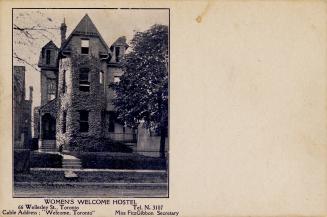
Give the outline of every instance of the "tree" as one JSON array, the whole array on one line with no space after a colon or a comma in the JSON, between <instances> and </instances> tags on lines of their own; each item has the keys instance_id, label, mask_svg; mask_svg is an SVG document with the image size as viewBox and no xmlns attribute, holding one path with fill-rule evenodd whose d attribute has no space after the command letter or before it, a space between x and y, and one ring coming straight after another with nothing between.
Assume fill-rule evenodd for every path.
<instances>
[{"instance_id":1,"label":"tree","mask_svg":"<svg viewBox=\"0 0 327 217\"><path fill-rule=\"evenodd\" d=\"M54 20L48 16L41 10L33 10L15 9L13 13L13 56L15 64L17 63L21 63L27 66L33 71L39 71L37 64L38 60L39 51L42 46L46 44L49 40L59 39L60 23L56 20Z\"/></svg>"},{"instance_id":2,"label":"tree","mask_svg":"<svg viewBox=\"0 0 327 217\"><path fill-rule=\"evenodd\" d=\"M137 127L140 122L144 121L146 127L153 130L157 130L160 135L160 156L165 159L165 138L167 134L168 124L168 26L155 24L150 29L143 32L137 32L131 42L131 52L126 54L122 62L123 69L124 73L121 77L120 82L112 85L116 93L116 97L113 102L118 112L118 119L133 127Z\"/></svg>"}]
</instances>

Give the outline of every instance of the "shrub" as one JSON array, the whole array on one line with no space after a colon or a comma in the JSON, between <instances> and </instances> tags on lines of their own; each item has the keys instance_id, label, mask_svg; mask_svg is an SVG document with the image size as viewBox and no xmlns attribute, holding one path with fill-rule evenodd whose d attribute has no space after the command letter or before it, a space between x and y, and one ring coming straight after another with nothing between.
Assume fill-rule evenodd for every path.
<instances>
[{"instance_id":1,"label":"shrub","mask_svg":"<svg viewBox=\"0 0 327 217\"><path fill-rule=\"evenodd\" d=\"M23 149L21 150L14 150L14 172L17 173L24 173L29 172L30 164L30 150Z\"/></svg>"},{"instance_id":2,"label":"shrub","mask_svg":"<svg viewBox=\"0 0 327 217\"><path fill-rule=\"evenodd\" d=\"M119 152L130 153L134 150L127 146L123 143L111 140L111 139L88 137L87 139L83 138L81 139L77 139L69 144L69 151L86 152Z\"/></svg>"},{"instance_id":3,"label":"shrub","mask_svg":"<svg viewBox=\"0 0 327 217\"><path fill-rule=\"evenodd\" d=\"M33 153L31 156L31 167L51 168L61 168L62 166L62 156L58 154L42 153Z\"/></svg>"},{"instance_id":4,"label":"shrub","mask_svg":"<svg viewBox=\"0 0 327 217\"><path fill-rule=\"evenodd\" d=\"M88 168L111 169L156 169L154 170L166 169L166 162L164 159L152 157L143 156L135 153L95 153L88 153L75 153L74 155L80 159L82 163L82 168Z\"/></svg>"},{"instance_id":5,"label":"shrub","mask_svg":"<svg viewBox=\"0 0 327 217\"><path fill-rule=\"evenodd\" d=\"M38 150L38 138L32 138L30 142L30 149L33 150Z\"/></svg>"}]
</instances>

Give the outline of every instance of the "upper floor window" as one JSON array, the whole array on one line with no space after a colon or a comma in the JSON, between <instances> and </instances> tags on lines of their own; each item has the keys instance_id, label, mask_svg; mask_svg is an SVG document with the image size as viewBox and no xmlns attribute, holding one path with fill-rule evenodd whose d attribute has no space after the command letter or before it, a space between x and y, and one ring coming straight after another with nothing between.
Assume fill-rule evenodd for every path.
<instances>
[{"instance_id":1,"label":"upper floor window","mask_svg":"<svg viewBox=\"0 0 327 217\"><path fill-rule=\"evenodd\" d=\"M81 39L81 53L84 54L88 54L89 52L89 39Z\"/></svg>"},{"instance_id":2,"label":"upper floor window","mask_svg":"<svg viewBox=\"0 0 327 217\"><path fill-rule=\"evenodd\" d=\"M116 63L117 62L121 61L120 60L120 47L116 47L115 50Z\"/></svg>"},{"instance_id":3,"label":"upper floor window","mask_svg":"<svg viewBox=\"0 0 327 217\"><path fill-rule=\"evenodd\" d=\"M46 64L50 64L51 56L51 51L50 50L46 50Z\"/></svg>"},{"instance_id":4,"label":"upper floor window","mask_svg":"<svg viewBox=\"0 0 327 217\"><path fill-rule=\"evenodd\" d=\"M48 89L48 100L52 100L55 99L56 93L56 80L54 79L50 79L49 78L47 87Z\"/></svg>"},{"instance_id":5,"label":"upper floor window","mask_svg":"<svg viewBox=\"0 0 327 217\"><path fill-rule=\"evenodd\" d=\"M62 126L62 133L65 133L66 132L66 128L67 116L67 112L65 111L63 111L63 115Z\"/></svg>"},{"instance_id":6,"label":"upper floor window","mask_svg":"<svg viewBox=\"0 0 327 217\"><path fill-rule=\"evenodd\" d=\"M102 71L100 71L99 76L99 83L102 84L103 84L104 74L104 72Z\"/></svg>"},{"instance_id":7,"label":"upper floor window","mask_svg":"<svg viewBox=\"0 0 327 217\"><path fill-rule=\"evenodd\" d=\"M103 129L105 129L106 123L106 118L105 120L106 114L107 113L103 110L102 112L101 110L101 124Z\"/></svg>"},{"instance_id":8,"label":"upper floor window","mask_svg":"<svg viewBox=\"0 0 327 217\"><path fill-rule=\"evenodd\" d=\"M55 99L55 94L48 94L48 101L50 101L54 99Z\"/></svg>"},{"instance_id":9,"label":"upper floor window","mask_svg":"<svg viewBox=\"0 0 327 217\"><path fill-rule=\"evenodd\" d=\"M65 93L66 91L66 70L63 70L63 81L62 92Z\"/></svg>"},{"instance_id":10,"label":"upper floor window","mask_svg":"<svg viewBox=\"0 0 327 217\"><path fill-rule=\"evenodd\" d=\"M109 111L108 117L109 119L108 131L111 132L115 132L115 127L116 113L112 111Z\"/></svg>"},{"instance_id":11,"label":"upper floor window","mask_svg":"<svg viewBox=\"0 0 327 217\"><path fill-rule=\"evenodd\" d=\"M118 76L114 76L114 83L119 83L120 81L120 77Z\"/></svg>"},{"instance_id":12,"label":"upper floor window","mask_svg":"<svg viewBox=\"0 0 327 217\"><path fill-rule=\"evenodd\" d=\"M90 90L90 78L89 69L87 68L82 68L80 69L79 80L79 89L80 91L89 92Z\"/></svg>"}]
</instances>

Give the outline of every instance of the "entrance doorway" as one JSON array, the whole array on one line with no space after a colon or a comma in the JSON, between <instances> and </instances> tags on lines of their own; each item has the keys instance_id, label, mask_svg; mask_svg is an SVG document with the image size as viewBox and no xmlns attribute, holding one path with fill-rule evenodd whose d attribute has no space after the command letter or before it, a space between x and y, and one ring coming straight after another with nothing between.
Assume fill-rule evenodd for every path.
<instances>
[{"instance_id":1,"label":"entrance doorway","mask_svg":"<svg viewBox=\"0 0 327 217\"><path fill-rule=\"evenodd\" d=\"M53 117L48 113L46 113L46 114L42 116L42 138L40 139L45 140L54 140L56 136L56 121L54 117Z\"/></svg>"}]
</instances>

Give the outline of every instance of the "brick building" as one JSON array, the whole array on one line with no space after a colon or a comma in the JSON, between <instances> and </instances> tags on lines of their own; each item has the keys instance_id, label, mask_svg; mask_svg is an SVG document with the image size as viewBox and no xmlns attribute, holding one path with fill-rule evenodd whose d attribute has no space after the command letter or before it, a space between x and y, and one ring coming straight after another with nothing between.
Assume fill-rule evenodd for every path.
<instances>
[{"instance_id":1,"label":"brick building","mask_svg":"<svg viewBox=\"0 0 327 217\"><path fill-rule=\"evenodd\" d=\"M100 34L88 15L86 14L68 37L66 39L66 33L67 27L64 21L61 26L61 44L59 48L51 41L46 44L41 50L38 65L41 72L41 103L40 107L34 110L34 118L37 123L34 128L35 134L39 139L39 148L42 150L55 150L62 145L64 150L75 150L79 147L84 146L92 146L96 147L102 145L106 139L116 140L126 142L135 142L135 135L133 129L127 127L117 121L115 109L111 102L115 94L108 85L113 82L119 82L119 78L123 73L121 69L120 61L127 48L126 37L120 37L109 47Z\"/></svg>"},{"instance_id":2,"label":"brick building","mask_svg":"<svg viewBox=\"0 0 327 217\"><path fill-rule=\"evenodd\" d=\"M26 96L25 91L25 66L14 66L13 69L13 120L14 148L19 149L28 148L29 143L31 139L32 134L31 129L32 102L33 94L33 87L29 87L30 92L29 99L25 99Z\"/></svg>"}]
</instances>

